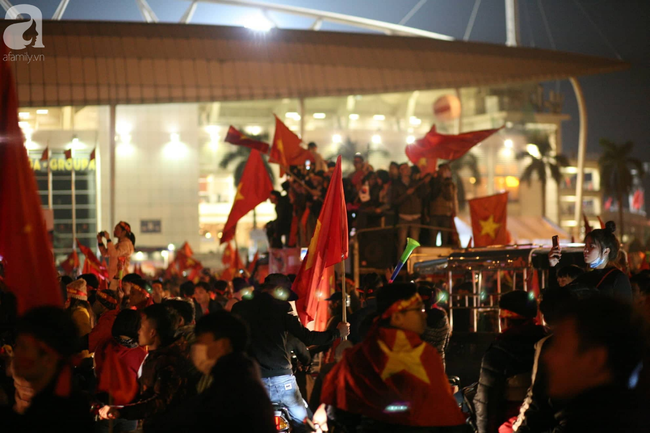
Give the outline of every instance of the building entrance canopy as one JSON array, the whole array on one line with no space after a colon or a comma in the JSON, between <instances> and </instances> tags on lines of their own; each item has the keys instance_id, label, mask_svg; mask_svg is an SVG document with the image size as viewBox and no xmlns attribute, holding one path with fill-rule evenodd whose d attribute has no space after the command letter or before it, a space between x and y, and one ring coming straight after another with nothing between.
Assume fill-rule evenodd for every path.
<instances>
[{"instance_id":1,"label":"building entrance canopy","mask_svg":"<svg viewBox=\"0 0 650 433\"><path fill-rule=\"evenodd\" d=\"M246 28L173 24L49 21L43 23L43 48L29 48L16 52L13 63L21 107L47 106L127 104L243 100L368 94L544 81L624 70L630 65L622 61L546 50L414 37L275 29L261 35ZM13 21L3 21L0 29L4 30Z\"/></svg>"}]
</instances>

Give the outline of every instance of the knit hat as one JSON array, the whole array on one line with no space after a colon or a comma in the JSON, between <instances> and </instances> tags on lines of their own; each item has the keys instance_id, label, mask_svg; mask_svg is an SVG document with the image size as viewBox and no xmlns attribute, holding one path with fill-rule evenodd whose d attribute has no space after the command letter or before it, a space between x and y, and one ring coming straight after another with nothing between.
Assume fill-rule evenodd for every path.
<instances>
[{"instance_id":1,"label":"knit hat","mask_svg":"<svg viewBox=\"0 0 650 433\"><path fill-rule=\"evenodd\" d=\"M500 313L500 317L505 318L510 318L523 320L535 318L537 314L537 300L527 292L520 290L515 290L502 295L499 302Z\"/></svg>"},{"instance_id":2,"label":"knit hat","mask_svg":"<svg viewBox=\"0 0 650 433\"><path fill-rule=\"evenodd\" d=\"M80 299L78 300L86 301L88 300L87 291L87 282L83 279L77 279L70 283L66 287L66 291L69 298Z\"/></svg>"},{"instance_id":3,"label":"knit hat","mask_svg":"<svg viewBox=\"0 0 650 433\"><path fill-rule=\"evenodd\" d=\"M112 290L104 289L106 290L101 290L97 291L96 296L96 300L100 302L106 309L112 310L116 308L118 303L117 294Z\"/></svg>"}]
</instances>

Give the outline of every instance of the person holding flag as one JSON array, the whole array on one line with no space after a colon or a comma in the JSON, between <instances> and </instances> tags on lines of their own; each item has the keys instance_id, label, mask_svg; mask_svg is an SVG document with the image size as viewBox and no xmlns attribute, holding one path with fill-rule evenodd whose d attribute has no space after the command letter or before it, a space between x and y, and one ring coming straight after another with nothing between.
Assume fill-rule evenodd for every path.
<instances>
[{"instance_id":1,"label":"person holding flag","mask_svg":"<svg viewBox=\"0 0 650 433\"><path fill-rule=\"evenodd\" d=\"M125 259L124 268L128 268L130 261L130 256L134 253L135 237L131 230L131 225L121 220L114 228L114 236L119 240L114 246L108 231L100 232L97 236L98 246L102 256L109 258L108 275L109 279L114 278L118 272L118 262L119 258ZM104 245L102 238L106 238L106 245Z\"/></svg>"}]
</instances>

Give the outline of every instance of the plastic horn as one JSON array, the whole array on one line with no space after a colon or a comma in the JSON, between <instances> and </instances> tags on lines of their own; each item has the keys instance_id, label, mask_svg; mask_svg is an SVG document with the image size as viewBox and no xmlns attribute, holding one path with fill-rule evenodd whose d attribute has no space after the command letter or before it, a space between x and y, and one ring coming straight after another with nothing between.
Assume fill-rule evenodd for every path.
<instances>
[{"instance_id":1,"label":"plastic horn","mask_svg":"<svg viewBox=\"0 0 650 433\"><path fill-rule=\"evenodd\" d=\"M396 279L403 266L408 260L414 249L421 245L415 240L411 238L407 238L407 244L397 264L389 281L390 284Z\"/></svg>"}]
</instances>

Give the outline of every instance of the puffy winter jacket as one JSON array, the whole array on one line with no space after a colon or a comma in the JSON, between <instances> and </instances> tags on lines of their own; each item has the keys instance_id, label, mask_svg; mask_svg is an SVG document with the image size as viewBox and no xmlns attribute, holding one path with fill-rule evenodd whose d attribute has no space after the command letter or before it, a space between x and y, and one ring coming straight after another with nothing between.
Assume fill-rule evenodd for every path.
<instances>
[{"instance_id":1,"label":"puffy winter jacket","mask_svg":"<svg viewBox=\"0 0 650 433\"><path fill-rule=\"evenodd\" d=\"M474 403L479 433L496 433L500 425L510 418L517 415L521 404L531 383L531 375L535 352L535 343L545 336L545 329L531 321L524 325L510 328L496 338L485 354L482 361L480 376Z\"/></svg>"}]
</instances>

